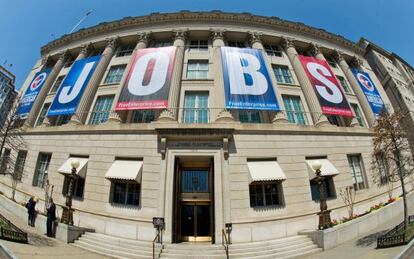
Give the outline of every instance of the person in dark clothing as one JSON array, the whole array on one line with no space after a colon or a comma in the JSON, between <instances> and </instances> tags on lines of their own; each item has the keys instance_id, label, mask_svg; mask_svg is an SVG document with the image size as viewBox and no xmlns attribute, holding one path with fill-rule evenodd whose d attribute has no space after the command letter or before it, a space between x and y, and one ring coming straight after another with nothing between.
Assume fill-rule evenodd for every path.
<instances>
[{"instance_id":1,"label":"person in dark clothing","mask_svg":"<svg viewBox=\"0 0 414 259\"><path fill-rule=\"evenodd\" d=\"M26 205L26 207L28 211L28 225L32 226L33 228L35 225L36 209L35 210L36 203L36 199L35 197L31 197Z\"/></svg>"},{"instance_id":2,"label":"person in dark clothing","mask_svg":"<svg viewBox=\"0 0 414 259\"><path fill-rule=\"evenodd\" d=\"M47 236L49 237L53 237L53 224L56 219L56 206L54 203L52 197L51 199L50 197L49 202L47 209Z\"/></svg>"}]
</instances>

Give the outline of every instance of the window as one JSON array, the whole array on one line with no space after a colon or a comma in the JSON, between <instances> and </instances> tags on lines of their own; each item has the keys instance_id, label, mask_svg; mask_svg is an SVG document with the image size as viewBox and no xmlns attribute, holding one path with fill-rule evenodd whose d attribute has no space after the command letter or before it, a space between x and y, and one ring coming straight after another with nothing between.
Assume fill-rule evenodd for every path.
<instances>
[{"instance_id":1,"label":"window","mask_svg":"<svg viewBox=\"0 0 414 259\"><path fill-rule=\"evenodd\" d=\"M46 117L48 111L51 104L49 103L45 103L43 107L36 123L36 126L40 126L43 122Z\"/></svg>"},{"instance_id":2,"label":"window","mask_svg":"<svg viewBox=\"0 0 414 259\"><path fill-rule=\"evenodd\" d=\"M18 179L16 180L21 181L23 175L25 162L26 160L27 155L27 151L23 150L19 150L18 153L16 160L14 171L15 179Z\"/></svg>"},{"instance_id":3,"label":"window","mask_svg":"<svg viewBox=\"0 0 414 259\"><path fill-rule=\"evenodd\" d=\"M134 123L149 123L153 121L155 121L155 111L153 110L134 110L132 114L132 117L131 122Z\"/></svg>"},{"instance_id":4,"label":"window","mask_svg":"<svg viewBox=\"0 0 414 259\"><path fill-rule=\"evenodd\" d=\"M126 46L122 46L117 49L115 56L117 57L130 56L133 52L135 47L132 45L124 45Z\"/></svg>"},{"instance_id":5,"label":"window","mask_svg":"<svg viewBox=\"0 0 414 259\"><path fill-rule=\"evenodd\" d=\"M74 184L73 195L74 198L82 199L83 197L84 191L85 181L86 180L81 177L77 177L75 180ZM65 176L64 181L62 192L62 194L66 196L68 194L69 184L69 177L67 176Z\"/></svg>"},{"instance_id":6,"label":"window","mask_svg":"<svg viewBox=\"0 0 414 259\"><path fill-rule=\"evenodd\" d=\"M252 207L257 207L274 206L283 205L281 197L281 184L278 182L268 182L264 183L258 182L257 183L253 183L249 185L250 205Z\"/></svg>"},{"instance_id":7,"label":"window","mask_svg":"<svg viewBox=\"0 0 414 259\"><path fill-rule=\"evenodd\" d=\"M383 185L388 183L389 181L389 174L390 176L389 169L389 165L385 157L384 158L384 154L380 153L380 154L375 155L376 162L380 177L380 184Z\"/></svg>"},{"instance_id":8,"label":"window","mask_svg":"<svg viewBox=\"0 0 414 259\"><path fill-rule=\"evenodd\" d=\"M208 41L206 40L191 40L190 43L189 47L190 51L208 51Z\"/></svg>"},{"instance_id":9,"label":"window","mask_svg":"<svg viewBox=\"0 0 414 259\"><path fill-rule=\"evenodd\" d=\"M262 123L262 120L260 115L260 111L256 110L239 110L239 121L242 123Z\"/></svg>"},{"instance_id":10,"label":"window","mask_svg":"<svg viewBox=\"0 0 414 259\"><path fill-rule=\"evenodd\" d=\"M185 94L184 103L184 116L183 114L184 119L184 123L208 123L209 119L208 102L208 93L187 93Z\"/></svg>"},{"instance_id":11,"label":"window","mask_svg":"<svg viewBox=\"0 0 414 259\"><path fill-rule=\"evenodd\" d=\"M153 44L153 47L156 48L161 47L165 47L172 46L173 44L173 42L169 41L159 41L161 42L157 42Z\"/></svg>"},{"instance_id":12,"label":"window","mask_svg":"<svg viewBox=\"0 0 414 259\"><path fill-rule=\"evenodd\" d=\"M364 120L357 104L351 103L350 105L352 109L354 112L356 118L358 122L359 126L364 127L365 127L365 125Z\"/></svg>"},{"instance_id":13,"label":"window","mask_svg":"<svg viewBox=\"0 0 414 259\"><path fill-rule=\"evenodd\" d=\"M33 182L33 186L38 186L36 187L44 188L43 187L45 183L48 178L48 169L50 162L51 158L51 154L47 153L40 153L38 157L37 163L34 175Z\"/></svg>"},{"instance_id":14,"label":"window","mask_svg":"<svg viewBox=\"0 0 414 259\"><path fill-rule=\"evenodd\" d=\"M50 92L51 93L55 93L57 92L65 77L65 75L61 75L63 76L59 76L56 80Z\"/></svg>"},{"instance_id":15,"label":"window","mask_svg":"<svg viewBox=\"0 0 414 259\"><path fill-rule=\"evenodd\" d=\"M344 78L345 77L337 76L336 76L341 85L343 89L346 93L352 93L347 82Z\"/></svg>"},{"instance_id":16,"label":"window","mask_svg":"<svg viewBox=\"0 0 414 259\"><path fill-rule=\"evenodd\" d=\"M209 190L209 174L208 170L182 170L181 183L181 191L184 193L189 193L187 192L193 193L208 192Z\"/></svg>"},{"instance_id":17,"label":"window","mask_svg":"<svg viewBox=\"0 0 414 259\"><path fill-rule=\"evenodd\" d=\"M9 173L8 171L8 167L10 160L11 150L6 148L3 150L3 154L1 159L0 170L0 174L4 174Z\"/></svg>"},{"instance_id":18,"label":"window","mask_svg":"<svg viewBox=\"0 0 414 259\"><path fill-rule=\"evenodd\" d=\"M300 125L305 125L307 124L306 120L306 116L303 110L303 108L301 102L300 97L296 96L283 96L283 99L289 123L296 123Z\"/></svg>"},{"instance_id":19,"label":"window","mask_svg":"<svg viewBox=\"0 0 414 259\"><path fill-rule=\"evenodd\" d=\"M111 67L105 79L104 83L107 84L111 84L118 83L121 81L126 65L118 65L114 66L111 66Z\"/></svg>"},{"instance_id":20,"label":"window","mask_svg":"<svg viewBox=\"0 0 414 259\"><path fill-rule=\"evenodd\" d=\"M331 199L336 198L336 194L334 185L333 178L331 177L325 177L322 182L322 184L325 194L325 198L327 199ZM317 181L314 179L310 181L311 192L312 200L315 201L319 201L320 197L319 188Z\"/></svg>"},{"instance_id":21,"label":"window","mask_svg":"<svg viewBox=\"0 0 414 259\"><path fill-rule=\"evenodd\" d=\"M127 205L138 206L139 204L139 200L140 186L137 182L133 181L113 181L113 193L112 202L116 204Z\"/></svg>"},{"instance_id":22,"label":"window","mask_svg":"<svg viewBox=\"0 0 414 259\"><path fill-rule=\"evenodd\" d=\"M365 174L363 171L363 169L361 161L361 155L349 155L348 158L349 165L351 169L351 174L353 181L354 189L357 190L363 189L367 188L365 181Z\"/></svg>"},{"instance_id":23,"label":"window","mask_svg":"<svg viewBox=\"0 0 414 259\"><path fill-rule=\"evenodd\" d=\"M209 67L208 60L189 60L187 66L187 79L207 79L208 77L208 73Z\"/></svg>"},{"instance_id":24,"label":"window","mask_svg":"<svg viewBox=\"0 0 414 259\"><path fill-rule=\"evenodd\" d=\"M270 56L282 57L283 56L282 52L278 46L272 45L265 45L264 47L267 54Z\"/></svg>"},{"instance_id":25,"label":"window","mask_svg":"<svg viewBox=\"0 0 414 259\"><path fill-rule=\"evenodd\" d=\"M108 120L114 96L99 96L96 101L95 106L91 114L91 115L89 123L91 125L97 125L105 122Z\"/></svg>"},{"instance_id":26,"label":"window","mask_svg":"<svg viewBox=\"0 0 414 259\"><path fill-rule=\"evenodd\" d=\"M287 66L282 66L277 65L273 66L273 69L277 82L283 84L293 84L293 78L291 72Z\"/></svg>"},{"instance_id":27,"label":"window","mask_svg":"<svg viewBox=\"0 0 414 259\"><path fill-rule=\"evenodd\" d=\"M246 47L245 42L237 41L228 41L227 44L227 46L232 47L244 48Z\"/></svg>"}]
</instances>

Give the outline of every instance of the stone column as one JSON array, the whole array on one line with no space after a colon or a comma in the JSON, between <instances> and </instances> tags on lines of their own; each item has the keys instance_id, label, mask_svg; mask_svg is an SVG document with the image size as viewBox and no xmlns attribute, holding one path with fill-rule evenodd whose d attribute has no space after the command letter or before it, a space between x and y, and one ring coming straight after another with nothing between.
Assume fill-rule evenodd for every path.
<instances>
[{"instance_id":1,"label":"stone column","mask_svg":"<svg viewBox=\"0 0 414 259\"><path fill-rule=\"evenodd\" d=\"M181 85L183 68L185 45L186 41L187 31L183 30L174 30L174 41L173 45L177 48L176 50L174 70L172 75L170 88L168 102L168 109L163 111L159 116L158 120L163 121L177 121L177 116L179 112L179 100Z\"/></svg>"},{"instance_id":2,"label":"stone column","mask_svg":"<svg viewBox=\"0 0 414 259\"><path fill-rule=\"evenodd\" d=\"M311 112L311 115L315 126L319 127L328 126L332 126L326 117L322 112L319 102L313 87L298 57L298 54L296 50L292 40L287 38L282 38L281 41L282 45L286 52L296 74L304 94L307 103Z\"/></svg>"},{"instance_id":3,"label":"stone column","mask_svg":"<svg viewBox=\"0 0 414 259\"><path fill-rule=\"evenodd\" d=\"M25 127L33 127L39 114L39 113L43 106L45 99L57 77L59 73L63 67L66 60L68 56L68 51L65 51L61 53L60 52L58 61L56 62L51 71L43 86L39 92L31 109L27 119L26 118ZM43 66L42 70L46 67L47 63L50 59L50 56L42 60Z\"/></svg>"},{"instance_id":4,"label":"stone column","mask_svg":"<svg viewBox=\"0 0 414 259\"><path fill-rule=\"evenodd\" d=\"M214 95L214 104L212 101L213 107L211 107L215 109L210 109L211 116L209 117L213 118L213 121L218 122L235 121L232 115L225 107L225 98L224 83L222 67L221 52L221 47L225 47L224 38L225 30L212 30L211 37L213 52L212 58L213 58L212 74L214 79L214 89L212 95Z\"/></svg>"},{"instance_id":5,"label":"stone column","mask_svg":"<svg viewBox=\"0 0 414 259\"><path fill-rule=\"evenodd\" d=\"M351 70L349 66L339 51L335 51L333 56L336 61L345 75L353 90L357 97L358 101L365 116L368 122L368 127L372 127L375 121L375 117L362 89L361 88L357 80ZM355 66L362 70L361 67L361 60L355 59L354 60Z\"/></svg>"},{"instance_id":6,"label":"stone column","mask_svg":"<svg viewBox=\"0 0 414 259\"><path fill-rule=\"evenodd\" d=\"M128 73L132 65L132 59L137 51L137 50L146 48L150 39L150 33L145 32L143 33L138 33L137 35L138 41L131 55L131 59L128 63L125 69L124 73ZM115 110L117 102L123 89L124 83L126 79L126 76L123 76L123 80L120 82L120 86L114 98L114 100L111 108L111 112L109 117L107 123L118 123L122 122L121 116ZM127 111L128 113L131 111Z\"/></svg>"},{"instance_id":7,"label":"stone column","mask_svg":"<svg viewBox=\"0 0 414 259\"><path fill-rule=\"evenodd\" d=\"M117 38L111 38L107 40L107 44L102 54L102 56L93 73L86 87L76 111L76 112L72 117L69 124L85 124L89 111L98 87L101 81L105 71L114 54L115 46L116 46Z\"/></svg>"},{"instance_id":8,"label":"stone column","mask_svg":"<svg viewBox=\"0 0 414 259\"><path fill-rule=\"evenodd\" d=\"M288 123L288 121L286 117L285 108L282 96L281 97L281 93L275 86L277 85L277 81L272 68L270 59L264 50L265 50L261 40L261 35L260 33L252 32L254 33L249 33L249 37L252 48L262 50L263 55L265 59L266 68L269 73L269 74L274 92L275 92L276 98L279 104L281 111L276 113L276 114L272 120L273 123L277 124L281 124Z\"/></svg>"}]
</instances>

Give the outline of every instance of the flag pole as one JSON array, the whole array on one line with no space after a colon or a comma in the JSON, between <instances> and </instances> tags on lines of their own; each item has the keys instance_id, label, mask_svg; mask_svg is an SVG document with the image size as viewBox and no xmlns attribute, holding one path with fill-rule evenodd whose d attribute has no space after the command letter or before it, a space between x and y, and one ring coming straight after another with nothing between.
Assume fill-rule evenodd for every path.
<instances>
[{"instance_id":1,"label":"flag pole","mask_svg":"<svg viewBox=\"0 0 414 259\"><path fill-rule=\"evenodd\" d=\"M87 17L88 16L92 13L92 10L91 10L87 12L80 20L72 29L69 33L71 33L84 21Z\"/></svg>"}]
</instances>

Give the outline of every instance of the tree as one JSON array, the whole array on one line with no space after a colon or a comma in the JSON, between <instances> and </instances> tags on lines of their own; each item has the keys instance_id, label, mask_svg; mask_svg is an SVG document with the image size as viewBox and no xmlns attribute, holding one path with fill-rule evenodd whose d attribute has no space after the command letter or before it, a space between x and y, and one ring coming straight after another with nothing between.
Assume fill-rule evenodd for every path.
<instances>
[{"instance_id":1,"label":"tree","mask_svg":"<svg viewBox=\"0 0 414 259\"><path fill-rule=\"evenodd\" d=\"M356 195L356 193L352 185L344 188L343 187L340 191L340 195L343 201L347 208L348 212L349 218L352 219L354 214L353 215L355 201Z\"/></svg>"},{"instance_id":2,"label":"tree","mask_svg":"<svg viewBox=\"0 0 414 259\"><path fill-rule=\"evenodd\" d=\"M21 149L26 147L25 141L22 135L23 131L20 126L22 121L17 114L18 106L18 102L16 101L11 104L11 105L3 125L1 125L0 130L0 154L1 162L0 173L9 175L11 179L12 187L12 199L15 200L15 192L18 184L21 180L23 172L23 167L22 169L21 163L25 164L19 156Z\"/></svg>"},{"instance_id":3,"label":"tree","mask_svg":"<svg viewBox=\"0 0 414 259\"><path fill-rule=\"evenodd\" d=\"M408 228L408 214L406 198L406 193L405 178L413 174L413 159L404 128L400 124L403 120L405 115L398 111L394 113L383 112L377 121L376 125L374 126L373 151L373 156L377 161L381 158L388 168L386 177L388 181L393 182L399 181L401 185L404 210L404 228ZM381 172L381 170L377 170L377 172Z\"/></svg>"}]
</instances>

